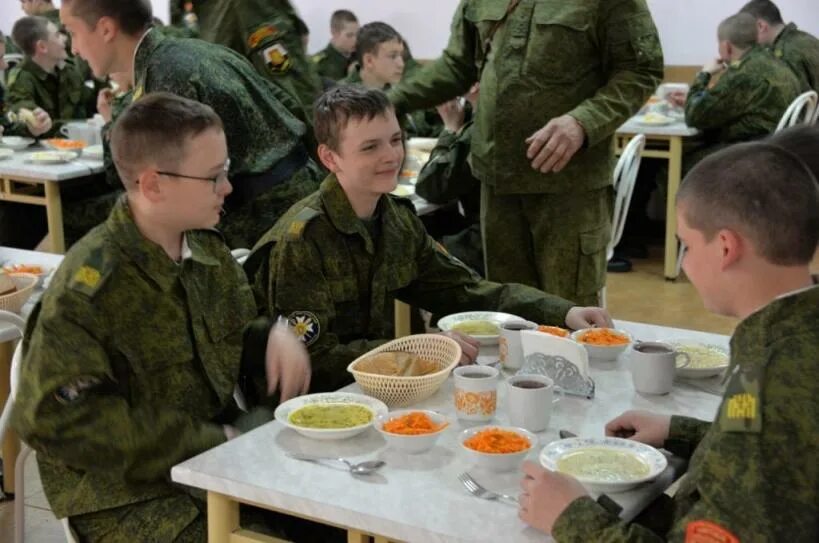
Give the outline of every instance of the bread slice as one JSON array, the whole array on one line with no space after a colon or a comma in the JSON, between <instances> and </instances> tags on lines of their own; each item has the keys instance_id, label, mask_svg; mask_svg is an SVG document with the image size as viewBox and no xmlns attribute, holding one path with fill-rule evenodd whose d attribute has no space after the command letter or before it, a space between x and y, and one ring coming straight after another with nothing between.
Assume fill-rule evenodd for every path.
<instances>
[{"instance_id":1,"label":"bread slice","mask_svg":"<svg viewBox=\"0 0 819 543\"><path fill-rule=\"evenodd\" d=\"M395 353L389 352L382 352L368 357L360 361L354 368L358 371L380 375L391 375L396 376L401 374L401 368L398 363Z\"/></svg>"},{"instance_id":2,"label":"bread slice","mask_svg":"<svg viewBox=\"0 0 819 543\"><path fill-rule=\"evenodd\" d=\"M3 273L0 273L0 296L10 294L16 292L17 288L15 283L10 277Z\"/></svg>"},{"instance_id":3,"label":"bread slice","mask_svg":"<svg viewBox=\"0 0 819 543\"><path fill-rule=\"evenodd\" d=\"M415 355L411 355L414 357L406 372L402 375L411 376L421 376L435 373L439 369L437 364L431 361L422 358Z\"/></svg>"}]
</instances>

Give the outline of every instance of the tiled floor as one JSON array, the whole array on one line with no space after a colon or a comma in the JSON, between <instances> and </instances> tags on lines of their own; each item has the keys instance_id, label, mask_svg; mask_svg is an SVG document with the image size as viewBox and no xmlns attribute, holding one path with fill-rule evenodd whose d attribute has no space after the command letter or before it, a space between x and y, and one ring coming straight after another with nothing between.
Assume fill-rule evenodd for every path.
<instances>
[{"instance_id":1,"label":"tiled floor","mask_svg":"<svg viewBox=\"0 0 819 543\"><path fill-rule=\"evenodd\" d=\"M608 280L608 307L614 318L727 334L732 333L737 320L710 314L705 310L692 285L683 277L674 282L664 280L661 256L658 251L648 260L634 260L634 271L624 274L610 274ZM65 538L60 524L50 511L41 486L34 456L30 456L26 468L26 541L41 543L64 542ZM13 541L13 508L11 502L2 502L0 506L0 541L9 542ZM819 272L819 253L814 260L814 270Z\"/></svg>"}]
</instances>

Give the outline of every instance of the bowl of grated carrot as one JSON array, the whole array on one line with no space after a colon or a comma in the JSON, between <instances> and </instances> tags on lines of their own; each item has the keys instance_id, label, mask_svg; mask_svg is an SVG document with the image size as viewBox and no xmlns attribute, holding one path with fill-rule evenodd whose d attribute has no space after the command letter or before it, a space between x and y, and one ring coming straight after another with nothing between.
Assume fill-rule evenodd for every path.
<instances>
[{"instance_id":1,"label":"bowl of grated carrot","mask_svg":"<svg viewBox=\"0 0 819 543\"><path fill-rule=\"evenodd\" d=\"M460 441L464 450L476 466L492 471L509 471L517 469L521 463L534 446L538 444L538 439L536 435L524 429L510 426L482 426L464 430L460 436Z\"/></svg>"},{"instance_id":2,"label":"bowl of grated carrot","mask_svg":"<svg viewBox=\"0 0 819 543\"><path fill-rule=\"evenodd\" d=\"M427 451L433 447L442 433L449 425L449 421L446 416L434 411L417 409L406 409L393 411L377 417L375 427L384 437L388 444L394 448L410 454L415 454Z\"/></svg>"},{"instance_id":3,"label":"bowl of grated carrot","mask_svg":"<svg viewBox=\"0 0 819 543\"><path fill-rule=\"evenodd\" d=\"M571 334L571 338L585 347L590 358L605 361L613 361L630 346L633 341L631 335L624 331L608 328L591 328L579 330Z\"/></svg>"}]
</instances>

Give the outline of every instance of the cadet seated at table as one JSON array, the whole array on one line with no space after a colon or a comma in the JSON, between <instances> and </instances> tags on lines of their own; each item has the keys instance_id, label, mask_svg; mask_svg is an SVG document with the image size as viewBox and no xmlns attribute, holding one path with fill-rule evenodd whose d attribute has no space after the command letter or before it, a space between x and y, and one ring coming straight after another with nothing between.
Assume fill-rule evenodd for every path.
<instances>
[{"instance_id":1,"label":"cadet seated at table","mask_svg":"<svg viewBox=\"0 0 819 543\"><path fill-rule=\"evenodd\" d=\"M325 79L335 82L347 77L349 67L356 49L356 38L359 28L359 22L355 15L350 10L338 10L332 13L330 22L331 40L325 48L311 57L320 76Z\"/></svg>"},{"instance_id":2,"label":"cadet seated at table","mask_svg":"<svg viewBox=\"0 0 819 543\"><path fill-rule=\"evenodd\" d=\"M305 348L287 328L256 317L252 292L243 273L215 227L230 187L226 138L219 118L210 107L166 93L145 96L126 110L114 126L111 139L115 162L127 189L106 221L71 248L29 320L24 342L22 374L11 422L23 440L38 451L37 459L45 493L56 516L67 517L82 541L205 541L205 503L169 481L173 465L236 436L240 431L271 419L272 411L260 407L242 415L233 399L234 388L245 376L276 376L281 400L306 392L311 368ZM277 386L271 378L268 393L274 393Z\"/></svg>"},{"instance_id":3,"label":"cadet seated at table","mask_svg":"<svg viewBox=\"0 0 819 543\"><path fill-rule=\"evenodd\" d=\"M405 60L405 40L392 26L382 22L372 22L361 27L357 35L356 48L357 68L339 83L346 84L360 84L368 88L386 90L401 81L407 67ZM436 137L443 127L442 121L435 110L420 110L407 115L401 120L408 137Z\"/></svg>"},{"instance_id":4,"label":"cadet seated at table","mask_svg":"<svg viewBox=\"0 0 819 543\"><path fill-rule=\"evenodd\" d=\"M34 133L41 134L50 130L52 123L50 116L40 108L35 108L30 116L28 113L22 116L28 119L20 119L17 114L9 115L7 96L7 90L3 81L0 81L0 136L4 135L18 135L24 133ZM7 77L9 67L5 58L7 50L7 43L11 43L9 37L4 35L0 30L0 71L4 71ZM25 126L25 120L29 120L30 126Z\"/></svg>"},{"instance_id":5,"label":"cadet seated at table","mask_svg":"<svg viewBox=\"0 0 819 543\"><path fill-rule=\"evenodd\" d=\"M47 132L29 128L23 135L51 137L59 134L59 129L65 121L90 118L95 112L95 92L85 85L85 77L83 72L68 55L65 48L65 37L54 23L43 17L23 17L15 23L12 32L13 41L24 51L25 59L10 72L8 82L8 108L16 113L22 109L32 110L40 106L54 121Z\"/></svg>"},{"instance_id":6,"label":"cadet seated at table","mask_svg":"<svg viewBox=\"0 0 819 543\"><path fill-rule=\"evenodd\" d=\"M402 134L393 108L382 91L355 85L343 85L327 91L315 105L315 124L321 160L331 173L316 192L295 205L257 244L245 267L251 280L260 312L267 316L285 315L310 350L313 361L312 391L334 390L352 381L345 366L358 356L394 337L394 303L396 299L440 315L462 311L495 310L513 313L537 322L579 328L611 322L604 309L577 307L569 301L526 286L485 281L443 249L426 232L409 200L388 194L395 189L404 154ZM476 341L452 332L464 350L463 363L474 361L477 355Z\"/></svg>"},{"instance_id":7,"label":"cadet seated at table","mask_svg":"<svg viewBox=\"0 0 819 543\"><path fill-rule=\"evenodd\" d=\"M819 327L819 278L810 276L810 264L819 243L819 169L810 170L807 164L819 143L819 128L802 133L803 143L794 146L791 139L740 144L706 158L688 174L677 196L678 235L687 248L682 266L710 311L742 319L731 340L731 359L725 396L713 423L677 416L657 415L640 411L628 412L606 424L606 435L630 435L632 439L690 458L689 470L671 502L653 504L654 515L644 519L653 529L634 523L628 526L589 497L576 479L526 463L519 514L526 523L552 534L556 541L672 541L677 542L814 541L819 531L819 473L813 460L819 447Z\"/></svg>"}]
</instances>

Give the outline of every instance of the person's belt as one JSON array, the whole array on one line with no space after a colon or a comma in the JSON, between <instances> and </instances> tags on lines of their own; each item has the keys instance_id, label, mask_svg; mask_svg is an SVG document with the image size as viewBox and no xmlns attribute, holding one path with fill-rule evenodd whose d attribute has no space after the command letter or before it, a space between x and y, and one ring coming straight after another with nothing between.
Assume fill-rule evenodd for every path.
<instances>
[{"instance_id":1,"label":"person's belt","mask_svg":"<svg viewBox=\"0 0 819 543\"><path fill-rule=\"evenodd\" d=\"M251 174L232 176L231 181L234 190L228 197L225 204L228 209L236 209L276 186L280 185L292 178L295 172L304 167L310 158L303 144L298 144L288 155L281 159L268 171L258 174Z\"/></svg>"}]
</instances>

